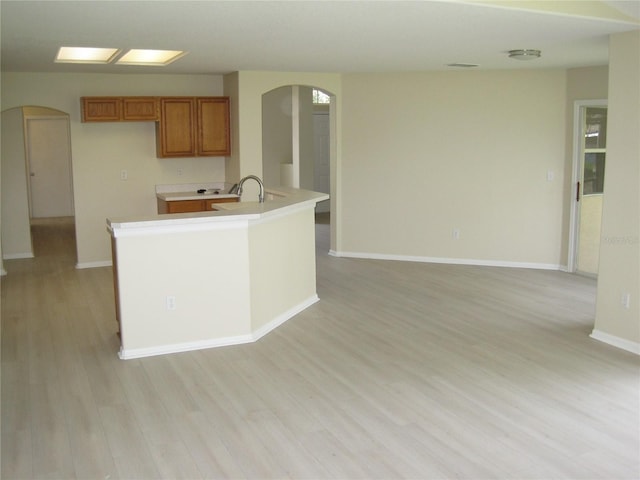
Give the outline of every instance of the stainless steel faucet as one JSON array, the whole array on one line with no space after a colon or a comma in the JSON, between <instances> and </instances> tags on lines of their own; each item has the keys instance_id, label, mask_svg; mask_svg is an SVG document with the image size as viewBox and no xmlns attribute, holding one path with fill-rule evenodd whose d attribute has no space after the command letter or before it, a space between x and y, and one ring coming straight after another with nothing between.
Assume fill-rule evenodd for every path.
<instances>
[{"instance_id":1,"label":"stainless steel faucet","mask_svg":"<svg viewBox=\"0 0 640 480\"><path fill-rule=\"evenodd\" d=\"M262 203L264 202L264 186L262 180L258 177L254 175L248 175L240 180L238 184L237 191L238 196L242 196L243 186L244 182L249 179L252 179L258 182L259 186L259 202Z\"/></svg>"}]
</instances>

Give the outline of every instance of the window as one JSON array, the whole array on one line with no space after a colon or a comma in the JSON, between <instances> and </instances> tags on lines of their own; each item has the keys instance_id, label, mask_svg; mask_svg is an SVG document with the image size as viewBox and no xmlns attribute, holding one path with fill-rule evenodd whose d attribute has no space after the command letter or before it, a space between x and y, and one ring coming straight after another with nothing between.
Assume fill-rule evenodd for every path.
<instances>
[{"instance_id":1,"label":"window","mask_svg":"<svg viewBox=\"0 0 640 480\"><path fill-rule=\"evenodd\" d=\"M587 107L585 115L584 136L584 157L583 194L586 195L603 193L605 167L606 147L607 108L597 107Z\"/></svg>"},{"instance_id":2,"label":"window","mask_svg":"<svg viewBox=\"0 0 640 480\"><path fill-rule=\"evenodd\" d=\"M330 96L322 91L317 89L313 89L313 104L330 104Z\"/></svg>"},{"instance_id":3,"label":"window","mask_svg":"<svg viewBox=\"0 0 640 480\"><path fill-rule=\"evenodd\" d=\"M584 160L584 195L603 193L604 177L605 152L586 152Z\"/></svg>"}]
</instances>

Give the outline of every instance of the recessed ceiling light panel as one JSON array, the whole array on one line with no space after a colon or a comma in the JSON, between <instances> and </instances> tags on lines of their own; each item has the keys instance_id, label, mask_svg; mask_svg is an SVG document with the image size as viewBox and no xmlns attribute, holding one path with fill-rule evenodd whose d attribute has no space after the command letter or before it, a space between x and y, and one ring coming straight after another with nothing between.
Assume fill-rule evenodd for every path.
<instances>
[{"instance_id":1,"label":"recessed ceiling light panel","mask_svg":"<svg viewBox=\"0 0 640 480\"><path fill-rule=\"evenodd\" d=\"M79 47L64 47L64 46L59 49L55 59L55 63L74 63L97 64L106 64L112 61L113 59L121 50L116 48L101 48Z\"/></svg>"},{"instance_id":2,"label":"recessed ceiling light panel","mask_svg":"<svg viewBox=\"0 0 640 480\"><path fill-rule=\"evenodd\" d=\"M129 65L162 66L167 65L187 54L187 52L174 50L159 50L133 49L125 53L121 58L117 60L116 64Z\"/></svg>"}]
</instances>

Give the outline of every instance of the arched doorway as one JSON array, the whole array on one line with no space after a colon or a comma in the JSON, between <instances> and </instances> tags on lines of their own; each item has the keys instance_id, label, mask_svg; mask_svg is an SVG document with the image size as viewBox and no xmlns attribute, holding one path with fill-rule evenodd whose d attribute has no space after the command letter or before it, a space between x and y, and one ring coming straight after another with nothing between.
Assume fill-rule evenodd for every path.
<instances>
[{"instance_id":1,"label":"arched doorway","mask_svg":"<svg viewBox=\"0 0 640 480\"><path fill-rule=\"evenodd\" d=\"M316 87L303 85L290 85L274 89L262 95L262 169L265 183L269 185L282 185L327 193L331 191L330 171L331 139L331 94ZM317 205L317 214L323 214L323 221L328 222L330 217L330 204L328 200Z\"/></svg>"},{"instance_id":2,"label":"arched doorway","mask_svg":"<svg viewBox=\"0 0 640 480\"><path fill-rule=\"evenodd\" d=\"M2 255L4 259L28 258L38 254L34 247L31 234L33 225L53 222L67 224L67 228L73 230L74 226L74 212L69 117L67 113L46 107L36 106L24 106L10 109L2 112L2 211L0 219L2 227Z\"/></svg>"}]
</instances>

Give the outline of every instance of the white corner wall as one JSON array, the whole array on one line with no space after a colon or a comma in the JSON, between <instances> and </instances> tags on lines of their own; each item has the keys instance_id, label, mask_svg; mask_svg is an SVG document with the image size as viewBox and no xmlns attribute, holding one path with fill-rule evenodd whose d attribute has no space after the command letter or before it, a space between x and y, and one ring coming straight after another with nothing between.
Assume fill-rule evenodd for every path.
<instances>
[{"instance_id":1,"label":"white corner wall","mask_svg":"<svg viewBox=\"0 0 640 480\"><path fill-rule=\"evenodd\" d=\"M156 213L155 185L169 183L193 183L203 181L223 181L225 177L225 158L211 158L157 159L155 149L155 126L153 122L96 123L80 123L80 97L106 95L210 96L223 95L223 77L214 75L128 75L18 73L4 72L2 76L2 110L28 105L53 108L70 114L71 140L78 263L78 267L108 265L112 261L109 239L105 229L106 217L113 217L151 214ZM16 223L2 216L2 232L14 229ZM128 181L120 180L120 170L128 170ZM22 204L13 207L23 208Z\"/></svg>"},{"instance_id":2,"label":"white corner wall","mask_svg":"<svg viewBox=\"0 0 640 480\"><path fill-rule=\"evenodd\" d=\"M561 268L567 259L562 257L563 245L565 178L565 140L566 70L525 70L518 71L450 72L391 74L351 74L343 76L342 223L342 254L400 259ZM459 230L459 239L453 239L453 230Z\"/></svg>"},{"instance_id":3,"label":"white corner wall","mask_svg":"<svg viewBox=\"0 0 640 480\"><path fill-rule=\"evenodd\" d=\"M610 46L608 120L606 173L604 189L605 195L603 209L596 315L593 337L640 354L640 134L640 31L610 36ZM622 299L629 294L629 303L627 308Z\"/></svg>"},{"instance_id":4,"label":"white corner wall","mask_svg":"<svg viewBox=\"0 0 640 480\"><path fill-rule=\"evenodd\" d=\"M8 259L33 257L33 250L31 241L27 173L25 161L24 119L22 108L13 108L2 112L1 151L1 164L0 168L2 172L0 190L2 201L1 219L2 223L2 255Z\"/></svg>"}]
</instances>

